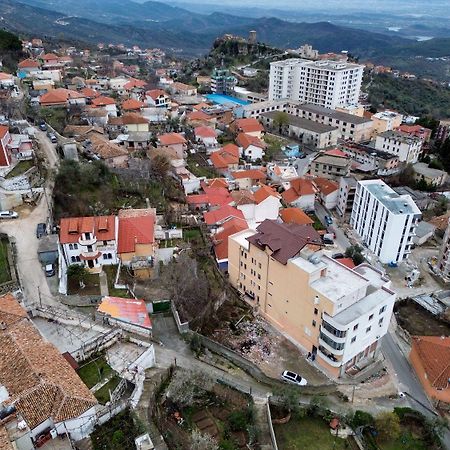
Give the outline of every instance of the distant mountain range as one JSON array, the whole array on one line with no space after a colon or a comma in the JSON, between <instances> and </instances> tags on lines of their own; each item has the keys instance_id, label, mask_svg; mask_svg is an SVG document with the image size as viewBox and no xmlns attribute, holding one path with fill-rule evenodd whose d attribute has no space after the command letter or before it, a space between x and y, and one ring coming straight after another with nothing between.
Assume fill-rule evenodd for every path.
<instances>
[{"instance_id":1,"label":"distant mountain range","mask_svg":"<svg viewBox=\"0 0 450 450\"><path fill-rule=\"evenodd\" d=\"M437 39L421 42L335 25L328 22L310 23L296 23L273 18L258 18L240 17L217 12L208 15L191 12L185 9L153 1L138 3L128 0L20 0L0 0L0 26L6 29L28 35L36 35L95 43L101 42L112 43L136 44L141 46L180 50L187 56L195 56L208 52L215 38L225 33L247 36L249 30L257 30L258 40L282 48L295 48L305 43L310 43L321 52L348 50L355 55L378 58L391 57L400 54L405 57L419 55L437 57L450 55L450 39Z\"/></svg>"}]
</instances>

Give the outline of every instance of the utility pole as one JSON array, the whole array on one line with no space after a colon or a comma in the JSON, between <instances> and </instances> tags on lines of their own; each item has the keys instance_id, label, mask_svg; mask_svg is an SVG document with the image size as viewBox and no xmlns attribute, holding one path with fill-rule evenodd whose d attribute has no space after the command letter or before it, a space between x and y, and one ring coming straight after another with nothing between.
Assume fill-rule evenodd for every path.
<instances>
[{"instance_id":1,"label":"utility pole","mask_svg":"<svg viewBox=\"0 0 450 450\"><path fill-rule=\"evenodd\" d=\"M42 307L42 302L40 288L38 285L37 289L38 291L39 302L41 309Z\"/></svg>"}]
</instances>

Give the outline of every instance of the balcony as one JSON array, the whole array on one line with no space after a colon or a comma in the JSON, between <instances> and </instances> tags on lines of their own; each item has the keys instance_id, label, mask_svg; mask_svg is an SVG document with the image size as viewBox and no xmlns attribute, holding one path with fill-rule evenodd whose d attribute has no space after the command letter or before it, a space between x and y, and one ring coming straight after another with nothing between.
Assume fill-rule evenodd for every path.
<instances>
[{"instance_id":1,"label":"balcony","mask_svg":"<svg viewBox=\"0 0 450 450\"><path fill-rule=\"evenodd\" d=\"M97 250L93 250L91 251L85 251L80 253L80 259L83 260L94 260L98 258L103 254Z\"/></svg>"},{"instance_id":2,"label":"balcony","mask_svg":"<svg viewBox=\"0 0 450 450\"><path fill-rule=\"evenodd\" d=\"M78 243L83 246L86 246L93 245L97 242L97 238L94 236L88 239L83 239L82 235L81 235L78 240Z\"/></svg>"},{"instance_id":3,"label":"balcony","mask_svg":"<svg viewBox=\"0 0 450 450\"><path fill-rule=\"evenodd\" d=\"M319 357L332 367L340 367L342 361L339 360L332 355L327 352L323 347L319 347L317 352L317 356Z\"/></svg>"},{"instance_id":4,"label":"balcony","mask_svg":"<svg viewBox=\"0 0 450 450\"><path fill-rule=\"evenodd\" d=\"M339 356L343 355L344 351L344 348L337 350L339 349L335 349L324 340L323 339L322 337L319 337L319 344L323 347L324 351L326 351L327 354L330 354L335 357L335 356Z\"/></svg>"},{"instance_id":5,"label":"balcony","mask_svg":"<svg viewBox=\"0 0 450 450\"><path fill-rule=\"evenodd\" d=\"M322 324L320 328L320 331L331 340L336 342L337 343L345 343L346 339L345 333L344 331L344 336L337 336L331 332L326 328L325 327L323 323Z\"/></svg>"}]
</instances>

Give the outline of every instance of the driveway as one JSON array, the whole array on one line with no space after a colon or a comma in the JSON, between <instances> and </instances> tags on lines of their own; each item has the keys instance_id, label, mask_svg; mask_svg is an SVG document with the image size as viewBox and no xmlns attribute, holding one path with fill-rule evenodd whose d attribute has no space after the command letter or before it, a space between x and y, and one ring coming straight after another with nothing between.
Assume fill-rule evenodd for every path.
<instances>
[{"instance_id":1,"label":"driveway","mask_svg":"<svg viewBox=\"0 0 450 450\"><path fill-rule=\"evenodd\" d=\"M321 203L315 202L315 213L321 222L326 226L325 217L327 215L333 217L333 223L328 229L333 232L334 232L336 236L334 240L335 245L336 249L333 249L333 253L338 252L344 252L351 244L349 240L346 236L343 230L338 226L336 217L331 214Z\"/></svg>"}]
</instances>

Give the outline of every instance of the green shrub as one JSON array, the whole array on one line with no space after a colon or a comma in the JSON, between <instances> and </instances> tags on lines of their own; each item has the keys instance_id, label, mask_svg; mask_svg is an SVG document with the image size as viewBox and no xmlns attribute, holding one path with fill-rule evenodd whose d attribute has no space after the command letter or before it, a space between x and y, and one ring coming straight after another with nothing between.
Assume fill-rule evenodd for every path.
<instances>
[{"instance_id":1,"label":"green shrub","mask_svg":"<svg viewBox=\"0 0 450 450\"><path fill-rule=\"evenodd\" d=\"M374 417L369 413L365 412L366 411L357 410L354 414L353 418L351 420L350 424L352 428L356 428L362 426L373 425L374 421Z\"/></svg>"},{"instance_id":2,"label":"green shrub","mask_svg":"<svg viewBox=\"0 0 450 450\"><path fill-rule=\"evenodd\" d=\"M249 423L249 415L247 411L233 411L228 418L228 422L231 430L234 431L242 431L246 430Z\"/></svg>"}]
</instances>

